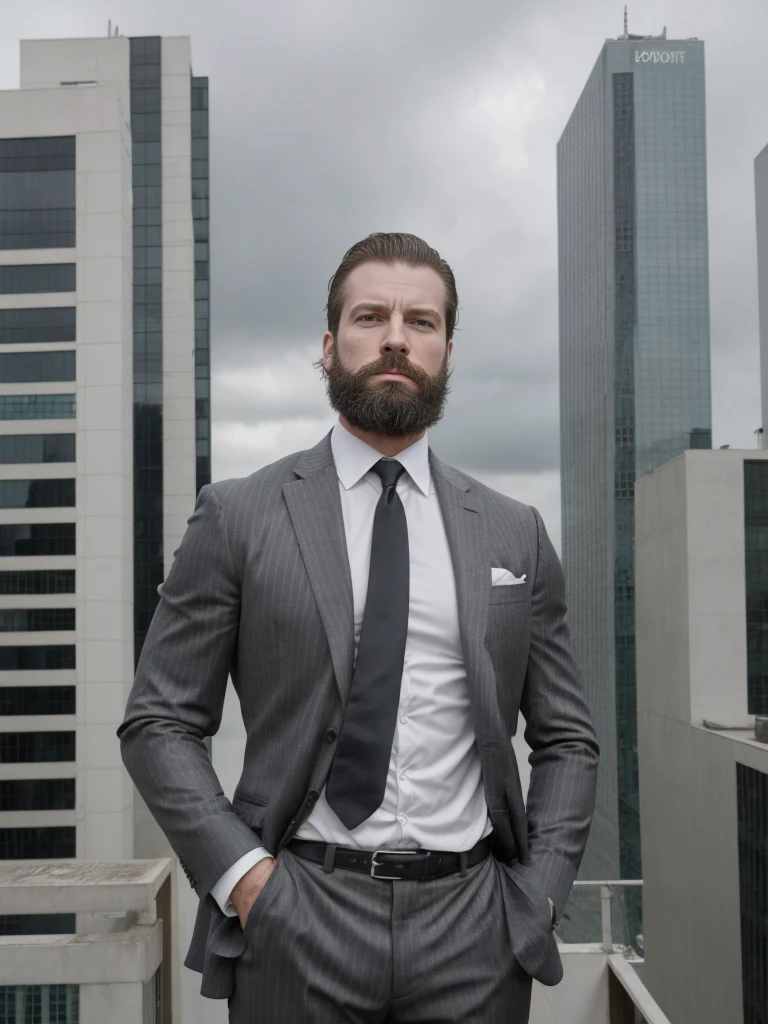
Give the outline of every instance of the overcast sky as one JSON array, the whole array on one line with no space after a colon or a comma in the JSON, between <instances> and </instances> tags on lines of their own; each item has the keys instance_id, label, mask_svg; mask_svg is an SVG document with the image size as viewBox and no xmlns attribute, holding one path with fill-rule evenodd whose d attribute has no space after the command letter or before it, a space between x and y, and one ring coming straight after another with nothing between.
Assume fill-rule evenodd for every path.
<instances>
[{"instance_id":1,"label":"overcast sky","mask_svg":"<svg viewBox=\"0 0 768 1024\"><path fill-rule=\"evenodd\" d=\"M328 280L348 246L372 230L407 230L425 237L454 267L460 296L460 329L455 338L453 389L445 418L431 436L439 455L511 495L539 506L559 545L557 286L555 145L603 44L622 31L622 4L600 0L579 4L550 0L288 0L212 3L201 0L55 0L0 1L3 15L0 43L0 88L18 87L18 39L106 35L108 17L123 35L191 35L195 73L210 75L212 211L212 302L214 478L246 474L284 454L316 443L333 421L313 360L319 357ZM630 4L630 32L701 38L706 41L711 272L714 443L754 448L759 406L753 159L768 142L768 6L764 0L668 0Z\"/></svg>"}]
</instances>

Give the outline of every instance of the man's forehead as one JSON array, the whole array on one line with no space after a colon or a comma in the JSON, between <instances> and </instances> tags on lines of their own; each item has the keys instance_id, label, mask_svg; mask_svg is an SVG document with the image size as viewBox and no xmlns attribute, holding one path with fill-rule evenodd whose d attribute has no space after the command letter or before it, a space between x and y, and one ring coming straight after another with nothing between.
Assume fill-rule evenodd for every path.
<instances>
[{"instance_id":1,"label":"man's forehead","mask_svg":"<svg viewBox=\"0 0 768 1024\"><path fill-rule=\"evenodd\" d=\"M445 302L445 286L439 275L431 267L423 266L413 267L403 263L389 264L370 261L358 266L349 275L345 283L345 303L361 301L367 299L380 302L391 302L396 299L422 303L430 302L442 304Z\"/></svg>"}]
</instances>

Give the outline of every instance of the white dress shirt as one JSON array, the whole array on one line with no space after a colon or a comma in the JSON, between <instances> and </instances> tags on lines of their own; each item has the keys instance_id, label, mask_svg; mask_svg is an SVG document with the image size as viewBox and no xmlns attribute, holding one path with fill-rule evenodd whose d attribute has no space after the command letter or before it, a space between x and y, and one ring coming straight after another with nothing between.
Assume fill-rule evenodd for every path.
<instances>
[{"instance_id":1,"label":"white dress shirt","mask_svg":"<svg viewBox=\"0 0 768 1024\"><path fill-rule=\"evenodd\" d=\"M381 806L355 829L348 830L327 804L324 788L313 810L295 836L367 850L419 848L460 852L470 849L493 828L488 817L459 632L458 610L453 567L438 499L430 476L427 435L395 457L405 467L396 488L404 506L408 530L410 565L409 619L397 720L385 792ZM338 477L353 593L355 653L358 647L366 599L374 513L382 488L381 480L371 469L383 456L337 423L332 431L331 444ZM271 854L261 846L238 860L214 886L211 893L228 916L236 913L229 897L236 883L255 863Z\"/></svg>"}]
</instances>

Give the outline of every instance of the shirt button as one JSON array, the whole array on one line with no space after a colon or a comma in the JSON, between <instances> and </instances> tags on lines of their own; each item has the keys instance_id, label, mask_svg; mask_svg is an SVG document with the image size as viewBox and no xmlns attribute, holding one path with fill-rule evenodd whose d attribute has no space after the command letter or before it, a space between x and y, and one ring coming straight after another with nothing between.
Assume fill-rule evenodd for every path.
<instances>
[{"instance_id":1,"label":"shirt button","mask_svg":"<svg viewBox=\"0 0 768 1024\"><path fill-rule=\"evenodd\" d=\"M403 715L400 719L401 724L407 724L408 720L408 716L407 715Z\"/></svg>"},{"instance_id":2,"label":"shirt button","mask_svg":"<svg viewBox=\"0 0 768 1024\"><path fill-rule=\"evenodd\" d=\"M398 815L398 820L401 825L405 825L407 822L407 817L405 814L402 814Z\"/></svg>"}]
</instances>

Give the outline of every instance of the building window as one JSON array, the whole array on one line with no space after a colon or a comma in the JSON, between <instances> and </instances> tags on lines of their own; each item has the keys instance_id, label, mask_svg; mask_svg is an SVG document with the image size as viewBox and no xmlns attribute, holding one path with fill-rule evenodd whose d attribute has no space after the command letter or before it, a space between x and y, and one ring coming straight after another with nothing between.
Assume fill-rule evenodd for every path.
<instances>
[{"instance_id":1,"label":"building window","mask_svg":"<svg viewBox=\"0 0 768 1024\"><path fill-rule=\"evenodd\" d=\"M13 570L0 572L0 595L41 594L59 594L64 593L75 594L75 570L62 569L60 570Z\"/></svg>"},{"instance_id":2,"label":"building window","mask_svg":"<svg viewBox=\"0 0 768 1024\"><path fill-rule=\"evenodd\" d=\"M765 1024L768 1005L768 972L766 968L766 957L768 953L768 775L738 762L736 766L741 933L743 1002L743 1024Z\"/></svg>"},{"instance_id":3,"label":"building window","mask_svg":"<svg viewBox=\"0 0 768 1024\"><path fill-rule=\"evenodd\" d=\"M45 731L43 732L10 732L0 733L0 762L5 764L20 763L67 762L75 761L75 731ZM45 856L45 854L21 854L18 856ZM53 856L69 856L69 854L49 854ZM14 830L6 830L12 832L26 830ZM36 830L30 829L30 833Z\"/></svg>"},{"instance_id":4,"label":"building window","mask_svg":"<svg viewBox=\"0 0 768 1024\"><path fill-rule=\"evenodd\" d=\"M76 433L65 434L34 434L0 435L0 464L74 462L76 458Z\"/></svg>"},{"instance_id":5,"label":"building window","mask_svg":"<svg viewBox=\"0 0 768 1024\"><path fill-rule=\"evenodd\" d=\"M75 137L0 139L0 250L74 247L75 241Z\"/></svg>"},{"instance_id":6,"label":"building window","mask_svg":"<svg viewBox=\"0 0 768 1024\"><path fill-rule=\"evenodd\" d=\"M30 525L18 524L0 525L0 557L42 556L59 555L74 555L76 551L76 528L74 523L43 523Z\"/></svg>"},{"instance_id":7,"label":"building window","mask_svg":"<svg viewBox=\"0 0 768 1024\"><path fill-rule=\"evenodd\" d=\"M16 645L0 646L0 671L66 670L76 668L75 644L51 644L49 645L32 645L26 646Z\"/></svg>"},{"instance_id":8,"label":"building window","mask_svg":"<svg viewBox=\"0 0 768 1024\"><path fill-rule=\"evenodd\" d=\"M56 264L40 264L0 266L0 294L21 294L74 292L76 288L76 265L72 263L58 263Z\"/></svg>"},{"instance_id":9,"label":"building window","mask_svg":"<svg viewBox=\"0 0 768 1024\"><path fill-rule=\"evenodd\" d=\"M162 1018L162 962L151 979L143 985L143 1013L142 1024L161 1024Z\"/></svg>"},{"instance_id":10,"label":"building window","mask_svg":"<svg viewBox=\"0 0 768 1024\"><path fill-rule=\"evenodd\" d=\"M0 632L20 632L73 631L76 627L75 623L76 615L74 608L24 608L22 609L0 609Z\"/></svg>"},{"instance_id":11,"label":"building window","mask_svg":"<svg viewBox=\"0 0 768 1024\"><path fill-rule=\"evenodd\" d=\"M0 986L0 1024L79 1024L79 985L42 985L40 986Z\"/></svg>"},{"instance_id":12,"label":"building window","mask_svg":"<svg viewBox=\"0 0 768 1024\"><path fill-rule=\"evenodd\" d=\"M750 714L768 715L768 461L744 461L746 623L748 710Z\"/></svg>"},{"instance_id":13,"label":"building window","mask_svg":"<svg viewBox=\"0 0 768 1024\"><path fill-rule=\"evenodd\" d=\"M209 146L208 77L193 77L191 85L192 178L195 279L195 405L196 433L196 491L211 481L210 392L210 311L208 302L210 285L209 216Z\"/></svg>"},{"instance_id":14,"label":"building window","mask_svg":"<svg viewBox=\"0 0 768 1024\"><path fill-rule=\"evenodd\" d=\"M76 342L76 306L65 307L42 307L0 310L0 344L15 344L61 342Z\"/></svg>"},{"instance_id":15,"label":"building window","mask_svg":"<svg viewBox=\"0 0 768 1024\"><path fill-rule=\"evenodd\" d=\"M41 395L10 395L0 396L0 420L68 419L76 418L76 396L73 394Z\"/></svg>"},{"instance_id":16,"label":"building window","mask_svg":"<svg viewBox=\"0 0 768 1024\"><path fill-rule=\"evenodd\" d=\"M75 778L57 778L56 779L12 780L0 780L0 812L44 810L75 810Z\"/></svg>"},{"instance_id":17,"label":"building window","mask_svg":"<svg viewBox=\"0 0 768 1024\"><path fill-rule=\"evenodd\" d=\"M73 381L76 379L76 355L74 351L52 351L50 352L27 352L0 354L0 383Z\"/></svg>"},{"instance_id":18,"label":"building window","mask_svg":"<svg viewBox=\"0 0 768 1024\"><path fill-rule=\"evenodd\" d=\"M159 600L157 590L164 578L163 521L163 407L162 258L163 254L162 201L161 42L159 37L138 37L130 39L130 69L133 195L133 293L134 499L134 657L137 662L153 614Z\"/></svg>"},{"instance_id":19,"label":"building window","mask_svg":"<svg viewBox=\"0 0 768 1024\"><path fill-rule=\"evenodd\" d=\"M76 914L45 914L43 915L0 915L0 935L38 935L71 934L76 933ZM6 1020L2 1015L3 1010L2 996L0 996L0 1024L17 1024L18 1020L26 1022L27 1020L42 1021L42 1017L30 1018L12 1016ZM4 991L0 986L0 992Z\"/></svg>"},{"instance_id":20,"label":"building window","mask_svg":"<svg viewBox=\"0 0 768 1024\"><path fill-rule=\"evenodd\" d=\"M0 508L9 509L29 508L74 507L76 503L76 486L74 477L55 479L25 480L0 480Z\"/></svg>"},{"instance_id":21,"label":"building window","mask_svg":"<svg viewBox=\"0 0 768 1024\"><path fill-rule=\"evenodd\" d=\"M712 433L711 428L693 428L690 433L689 440L689 448L693 450L707 450L712 448Z\"/></svg>"},{"instance_id":22,"label":"building window","mask_svg":"<svg viewBox=\"0 0 768 1024\"><path fill-rule=\"evenodd\" d=\"M75 714L76 710L75 686L0 686L0 716Z\"/></svg>"}]
</instances>

